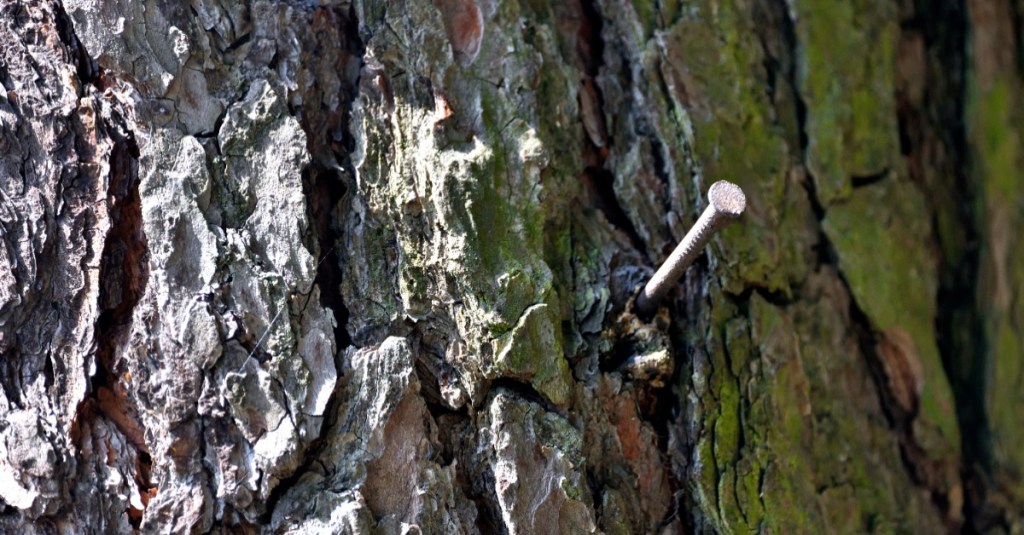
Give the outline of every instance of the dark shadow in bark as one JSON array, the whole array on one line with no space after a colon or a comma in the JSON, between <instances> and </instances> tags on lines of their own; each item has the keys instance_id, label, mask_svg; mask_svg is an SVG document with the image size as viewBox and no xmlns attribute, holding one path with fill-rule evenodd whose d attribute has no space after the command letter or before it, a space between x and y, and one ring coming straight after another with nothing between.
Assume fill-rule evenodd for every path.
<instances>
[{"instance_id":1,"label":"dark shadow in bark","mask_svg":"<svg viewBox=\"0 0 1024 535\"><path fill-rule=\"evenodd\" d=\"M104 418L119 430L136 451L134 476L146 502L153 487L151 476L152 461L145 441L144 430L133 400L122 381L126 365L117 359L118 350L128 345L134 311L142 297L149 274L148 243L143 230L141 197L139 191L138 161L140 150L132 128L129 114L116 99L109 99L115 114L96 125L113 141L110 156L107 194L110 225L99 260L99 315L93 332L97 342L95 371L90 379L87 397L80 403L71 433L76 442L80 441L79 427L84 420ZM54 6L58 33L75 62L76 73L82 84L79 96L83 98L85 89L90 86L96 90L116 90L117 80L102 72L75 34L69 16L59 3ZM143 511L132 509L127 512L130 523L138 529ZM93 147L79 137L76 148L79 154L93 153ZM72 120L74 125L81 126L76 114Z\"/></svg>"},{"instance_id":2,"label":"dark shadow in bark","mask_svg":"<svg viewBox=\"0 0 1024 535\"><path fill-rule=\"evenodd\" d=\"M315 22L310 34L303 40L303 54L309 58L313 69L330 65L339 75L341 86L340 104L334 110L320 101L328 97L315 92L321 88L315 86L304 88L311 93L303 96L303 108L290 109L307 135L309 152L314 156L313 162L303 171L302 184L309 219L313 227L307 246L319 253L314 281L319 289L319 305L332 311L336 322L333 331L336 346L335 365L338 370L338 379L326 406L318 437L310 443L298 468L272 490L266 502L261 522L270 525L277 504L307 472L322 469L320 458L324 449L324 440L338 425L337 417L344 381L344 350L353 344L347 329L350 316L341 292L342 275L339 248L344 241L342 224L337 219L355 172L349 157L356 146L349 132L350 112L358 95L358 69L353 71L345 68L352 59L363 57L365 47L359 37L357 20L352 6L318 7L311 16ZM323 27L335 24L334 35L342 41L322 48L318 41L327 31ZM326 51L338 51L342 53L325 56ZM354 75L346 79L345 74Z\"/></svg>"}]
</instances>

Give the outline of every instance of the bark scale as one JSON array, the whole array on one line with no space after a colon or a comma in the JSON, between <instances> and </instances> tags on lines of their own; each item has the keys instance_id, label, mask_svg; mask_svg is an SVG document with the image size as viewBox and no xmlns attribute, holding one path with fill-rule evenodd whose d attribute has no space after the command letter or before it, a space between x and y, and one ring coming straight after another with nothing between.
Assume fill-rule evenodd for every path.
<instances>
[{"instance_id":1,"label":"bark scale","mask_svg":"<svg viewBox=\"0 0 1024 535\"><path fill-rule=\"evenodd\" d=\"M1019 438L1023 276L1018 263L1021 194L1024 54L1021 1L928 1L546 2L482 0L289 2L7 1L0 10L0 529L13 532L576 533L1024 530ZM702 194L717 179L734 180L747 192L747 215L716 238L650 324L635 318L631 298L706 206Z\"/></svg>"}]
</instances>

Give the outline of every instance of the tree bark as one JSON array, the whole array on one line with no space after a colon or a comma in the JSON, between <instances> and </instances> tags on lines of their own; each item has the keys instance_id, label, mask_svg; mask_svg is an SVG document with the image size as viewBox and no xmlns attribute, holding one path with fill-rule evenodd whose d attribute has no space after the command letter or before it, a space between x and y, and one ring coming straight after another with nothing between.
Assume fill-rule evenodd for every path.
<instances>
[{"instance_id":1,"label":"tree bark","mask_svg":"<svg viewBox=\"0 0 1024 535\"><path fill-rule=\"evenodd\" d=\"M1024 255L1024 189L1024 0L754 0L674 2L476 0L295 2L0 0L0 531L15 533L332 533L1023 532L1024 526L1022 419ZM707 186L728 178L746 190L747 213L716 237L650 322L633 314L635 294L705 207Z\"/></svg>"}]
</instances>

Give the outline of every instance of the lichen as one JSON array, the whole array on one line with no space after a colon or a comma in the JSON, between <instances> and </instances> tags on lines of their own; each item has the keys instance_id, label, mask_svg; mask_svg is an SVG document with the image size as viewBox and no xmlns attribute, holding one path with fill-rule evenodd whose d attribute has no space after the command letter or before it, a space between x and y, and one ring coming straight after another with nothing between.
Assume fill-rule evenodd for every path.
<instances>
[{"instance_id":1,"label":"lichen","mask_svg":"<svg viewBox=\"0 0 1024 535\"><path fill-rule=\"evenodd\" d=\"M808 140L806 156L809 170L814 178L819 199L826 206L849 196L852 190L852 177L875 176L896 165L900 159L897 118L893 85L896 37L898 30L894 3L873 0L863 7L840 0L814 0L793 3L794 22L801 62L798 90L807 107L806 131Z\"/></svg>"},{"instance_id":2,"label":"lichen","mask_svg":"<svg viewBox=\"0 0 1024 535\"><path fill-rule=\"evenodd\" d=\"M749 68L766 60L756 36L756 20L725 5L717 7L716 15L709 6L695 6L662 36L664 48L660 71L672 91L668 96L672 113L665 113L666 127L687 132L686 124L692 121L693 151L703 189L719 179L731 180L745 189L748 201L748 209L740 224L724 229L718 242L729 246L712 246L713 256L721 262L720 270L728 291L739 292L744 286L753 285L788 294L805 277L813 256L811 250L816 232L812 210L799 181L802 177L789 169L792 151L797 150L775 118L777 114L764 91L764 73ZM685 217L692 221L698 214L692 208ZM678 160L685 161L686 151L682 151ZM722 46L705 46L720 42Z\"/></svg>"},{"instance_id":3,"label":"lichen","mask_svg":"<svg viewBox=\"0 0 1024 535\"><path fill-rule=\"evenodd\" d=\"M527 309L512 330L496 342L494 373L498 376L514 377L530 381L538 391L557 406L563 407L568 403L571 387L571 377L566 360L562 352L561 333L557 326L556 317L548 304L537 304Z\"/></svg>"},{"instance_id":4,"label":"lichen","mask_svg":"<svg viewBox=\"0 0 1024 535\"><path fill-rule=\"evenodd\" d=\"M1024 286L1024 272L1018 260L1024 253L1024 243L1018 231L1022 224L1019 196L1020 178L1024 165L1021 104L1024 100L1020 84L1005 75L988 72L992 79L985 79L980 72L972 79L967 115L974 118L968 125L968 135L973 157L974 170L981 178L982 193L978 209L983 211L982 232L985 238L981 253L981 269L978 292L986 336L990 343L985 355L988 363L963 363L963 369L976 369L968 379L974 385L985 385L985 406L990 418L992 455L998 466L1018 472L1024 470L1024 453L1016 446L1021 440L1019 409L1023 398L1018 381L1024 369L1019 358L1024 347L1024 320L1014 311L1020 309Z\"/></svg>"},{"instance_id":5,"label":"lichen","mask_svg":"<svg viewBox=\"0 0 1024 535\"><path fill-rule=\"evenodd\" d=\"M924 370L924 391L921 402L922 416L939 428L944 442L932 445L939 451L957 451L960 443L959 430L952 392L938 351L935 328L937 283L936 265L930 252L932 237L927 208L921 194L901 176L893 174L876 184L854 190L846 202L838 203L829 209L823 222L823 228L834 245L839 258L839 267L849 285L854 298L878 332L897 326L910 334L918 350Z\"/></svg>"}]
</instances>

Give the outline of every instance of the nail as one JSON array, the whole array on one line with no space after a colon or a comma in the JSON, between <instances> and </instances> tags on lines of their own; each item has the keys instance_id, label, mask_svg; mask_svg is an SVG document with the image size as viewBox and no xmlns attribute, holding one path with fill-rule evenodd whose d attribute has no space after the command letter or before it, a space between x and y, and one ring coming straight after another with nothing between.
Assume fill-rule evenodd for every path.
<instances>
[{"instance_id":1,"label":"nail","mask_svg":"<svg viewBox=\"0 0 1024 535\"><path fill-rule=\"evenodd\" d=\"M650 317L654 315L659 304L671 287L676 284L685 271L697 257L716 231L737 218L743 213L746 203L745 195L739 186L724 180L713 183L708 192L709 204L695 224L646 285L636 301L637 313L642 317Z\"/></svg>"}]
</instances>

